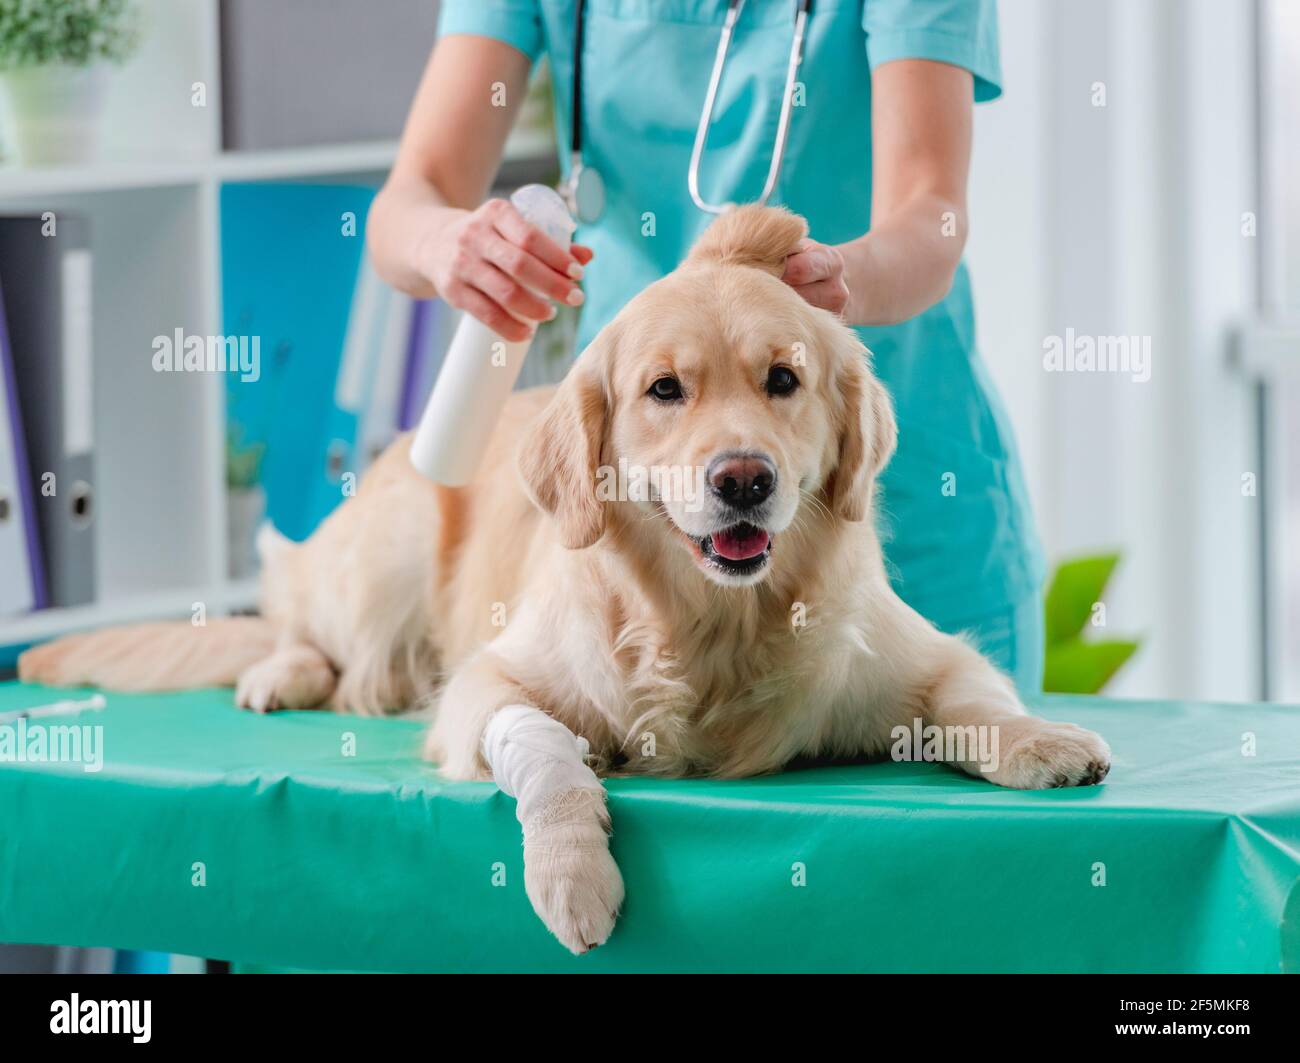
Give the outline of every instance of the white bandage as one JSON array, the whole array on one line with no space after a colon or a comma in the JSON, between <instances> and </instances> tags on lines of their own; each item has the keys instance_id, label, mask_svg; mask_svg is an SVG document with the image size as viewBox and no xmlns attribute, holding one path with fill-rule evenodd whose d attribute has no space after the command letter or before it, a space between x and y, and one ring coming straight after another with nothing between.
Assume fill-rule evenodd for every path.
<instances>
[{"instance_id":1,"label":"white bandage","mask_svg":"<svg viewBox=\"0 0 1300 1063\"><path fill-rule=\"evenodd\" d=\"M576 736L563 724L535 708L522 705L509 705L497 711L489 722L482 739L483 754L500 789L517 800L517 819L526 826L531 818L545 809L556 795L577 789L604 793L599 779L584 761L589 749L586 740Z\"/></svg>"}]
</instances>

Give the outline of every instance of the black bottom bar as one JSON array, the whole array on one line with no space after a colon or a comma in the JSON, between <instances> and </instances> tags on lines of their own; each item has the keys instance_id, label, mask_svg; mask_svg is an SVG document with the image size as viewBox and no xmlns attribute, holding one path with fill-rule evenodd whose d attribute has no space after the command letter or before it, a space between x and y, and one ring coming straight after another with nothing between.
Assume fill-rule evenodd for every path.
<instances>
[{"instance_id":1,"label":"black bottom bar","mask_svg":"<svg viewBox=\"0 0 1300 1063\"><path fill-rule=\"evenodd\" d=\"M612 1048L627 1037L630 1021L639 1043L682 1044L684 1039L724 1042L732 1056L747 1043L769 1055L783 1046L820 1053L831 1048L815 1030L853 1031L861 1048L883 1036L926 1045L1002 1046L1017 1053L1131 1044L1186 1047L1197 1042L1224 1049L1294 1044L1296 982L1281 976L864 976L860 977L668 976L611 976L582 979L499 976L326 976L276 975L213 979L179 976L14 976L0 980L1 1042L6 1050L61 1041L90 1046L107 1041L205 1049L275 1048L374 1049L385 1035L427 1039L428 1045L470 1042L495 1048L516 1041L529 1050L604 1043Z\"/></svg>"}]
</instances>

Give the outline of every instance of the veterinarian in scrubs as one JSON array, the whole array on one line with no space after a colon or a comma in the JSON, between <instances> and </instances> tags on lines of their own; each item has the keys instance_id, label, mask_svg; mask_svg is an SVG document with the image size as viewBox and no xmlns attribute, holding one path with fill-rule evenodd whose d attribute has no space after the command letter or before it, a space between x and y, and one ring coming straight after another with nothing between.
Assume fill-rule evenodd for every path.
<instances>
[{"instance_id":1,"label":"veterinarian in scrubs","mask_svg":"<svg viewBox=\"0 0 1300 1063\"><path fill-rule=\"evenodd\" d=\"M796 25L797 0L705 0L443 0L440 36L412 109L394 171L372 209L368 239L377 266L389 280L418 297L438 294L515 340L527 332L517 318L542 320L551 309L521 287L528 284L582 309L580 348L636 293L674 268L714 215L699 206L758 200L768 179ZM976 348L971 283L961 256L967 225L966 189L973 105L1001 93L995 0L812 0L797 72L784 161L768 199L808 218L811 240L787 262L785 280L806 298L856 326L896 404L900 446L883 474L882 531L892 580L903 599L946 632L966 632L1027 691L1041 687L1043 564L1011 429ZM529 247L528 227L501 204L482 206L535 61L546 54L552 66L562 160L597 172L604 202L588 203L572 256ZM736 19L692 193L688 185L693 147L729 9ZM573 152L574 54L580 40L578 152Z\"/></svg>"}]
</instances>

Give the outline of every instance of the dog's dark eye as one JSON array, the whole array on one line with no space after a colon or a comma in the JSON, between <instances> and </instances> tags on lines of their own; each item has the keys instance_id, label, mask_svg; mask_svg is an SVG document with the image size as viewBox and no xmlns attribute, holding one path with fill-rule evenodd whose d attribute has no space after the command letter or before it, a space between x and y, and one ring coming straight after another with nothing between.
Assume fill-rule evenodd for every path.
<instances>
[{"instance_id":1,"label":"dog's dark eye","mask_svg":"<svg viewBox=\"0 0 1300 1063\"><path fill-rule=\"evenodd\" d=\"M784 366L774 366L769 371L766 383L766 389L769 395L787 395L794 391L799 385L799 380L792 370Z\"/></svg>"},{"instance_id":2,"label":"dog's dark eye","mask_svg":"<svg viewBox=\"0 0 1300 1063\"><path fill-rule=\"evenodd\" d=\"M682 399L683 395L679 381L675 377L665 376L654 381L649 390L648 394L659 401L668 402Z\"/></svg>"}]
</instances>

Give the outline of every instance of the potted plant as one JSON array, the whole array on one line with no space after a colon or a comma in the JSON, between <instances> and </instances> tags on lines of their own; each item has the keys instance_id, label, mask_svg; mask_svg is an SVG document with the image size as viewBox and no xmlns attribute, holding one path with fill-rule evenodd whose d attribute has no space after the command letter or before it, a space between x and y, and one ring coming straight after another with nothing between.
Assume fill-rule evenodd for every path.
<instances>
[{"instance_id":1,"label":"potted plant","mask_svg":"<svg viewBox=\"0 0 1300 1063\"><path fill-rule=\"evenodd\" d=\"M1077 558L1062 562L1053 575L1045 599L1046 652L1043 689L1048 692L1098 694L1138 648L1138 642L1130 639L1092 638L1085 633L1089 627L1098 630L1105 628L1104 591L1120 558L1117 553Z\"/></svg>"},{"instance_id":2,"label":"potted plant","mask_svg":"<svg viewBox=\"0 0 1300 1063\"><path fill-rule=\"evenodd\" d=\"M100 117L107 88L109 64L122 62L133 52L139 38L139 11L136 0L0 0L0 75L8 100L14 142L22 162L29 165L86 161L96 154Z\"/></svg>"},{"instance_id":3,"label":"potted plant","mask_svg":"<svg viewBox=\"0 0 1300 1063\"><path fill-rule=\"evenodd\" d=\"M258 568L256 541L257 532L265 515L266 499L260 480L265 444L261 442L246 444L242 441L242 433L233 428L228 430L226 450L228 575L233 579L245 579L255 575Z\"/></svg>"}]
</instances>

